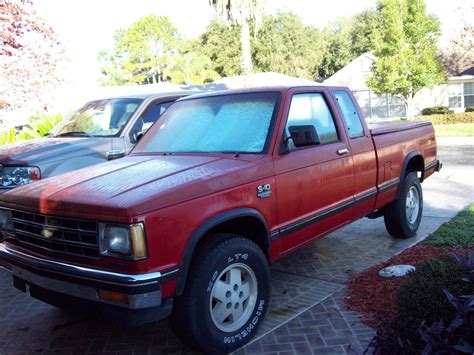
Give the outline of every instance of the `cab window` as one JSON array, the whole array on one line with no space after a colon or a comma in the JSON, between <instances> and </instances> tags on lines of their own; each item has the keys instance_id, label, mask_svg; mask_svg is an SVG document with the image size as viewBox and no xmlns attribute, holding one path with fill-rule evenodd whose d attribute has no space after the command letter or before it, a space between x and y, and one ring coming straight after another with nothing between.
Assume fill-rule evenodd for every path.
<instances>
[{"instance_id":1,"label":"cab window","mask_svg":"<svg viewBox=\"0 0 474 355\"><path fill-rule=\"evenodd\" d=\"M350 138L356 138L364 136L364 132L359 115L351 98L347 92L343 91L334 91L333 95L336 101L345 123L348 134Z\"/></svg>"},{"instance_id":2,"label":"cab window","mask_svg":"<svg viewBox=\"0 0 474 355\"><path fill-rule=\"evenodd\" d=\"M325 100L322 93L306 93L302 94L297 94L293 96L290 108L286 129L287 137L291 137L289 144L290 146L301 147L328 143L338 141L339 137L333 117Z\"/></svg>"}]
</instances>

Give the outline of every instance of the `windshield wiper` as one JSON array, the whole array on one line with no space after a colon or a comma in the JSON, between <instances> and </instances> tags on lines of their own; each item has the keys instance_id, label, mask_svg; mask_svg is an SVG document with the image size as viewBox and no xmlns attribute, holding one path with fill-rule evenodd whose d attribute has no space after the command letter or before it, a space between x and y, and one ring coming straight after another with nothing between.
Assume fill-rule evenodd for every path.
<instances>
[{"instance_id":1,"label":"windshield wiper","mask_svg":"<svg viewBox=\"0 0 474 355\"><path fill-rule=\"evenodd\" d=\"M86 133L87 132L77 131L73 131L71 132L67 132L61 133L55 136L56 137L90 137L92 136Z\"/></svg>"}]
</instances>

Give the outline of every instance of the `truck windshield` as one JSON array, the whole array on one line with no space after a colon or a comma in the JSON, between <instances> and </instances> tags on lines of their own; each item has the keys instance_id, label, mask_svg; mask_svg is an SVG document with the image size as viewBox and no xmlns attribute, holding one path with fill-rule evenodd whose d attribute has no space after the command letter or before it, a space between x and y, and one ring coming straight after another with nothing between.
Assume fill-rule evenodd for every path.
<instances>
[{"instance_id":1,"label":"truck windshield","mask_svg":"<svg viewBox=\"0 0 474 355\"><path fill-rule=\"evenodd\" d=\"M140 104L144 100L135 98L116 98L114 99L107 99L92 101L88 102L72 114L64 119L55 127L50 132L50 136L59 137L89 136L100 137L119 136L123 128L128 122Z\"/></svg>"},{"instance_id":2,"label":"truck windshield","mask_svg":"<svg viewBox=\"0 0 474 355\"><path fill-rule=\"evenodd\" d=\"M258 93L238 94L196 98L175 103L170 109L163 114L158 122L137 146L133 152L155 152L168 153L191 152L220 153L260 153L264 151L268 138L269 129L276 110L279 93L271 92L267 93Z\"/></svg>"}]
</instances>

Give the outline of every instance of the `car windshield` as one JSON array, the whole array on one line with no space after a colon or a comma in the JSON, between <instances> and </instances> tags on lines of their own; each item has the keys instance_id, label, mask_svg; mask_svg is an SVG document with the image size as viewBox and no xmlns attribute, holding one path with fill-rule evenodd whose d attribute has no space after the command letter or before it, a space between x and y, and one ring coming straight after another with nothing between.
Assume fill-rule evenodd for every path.
<instances>
[{"instance_id":1,"label":"car windshield","mask_svg":"<svg viewBox=\"0 0 474 355\"><path fill-rule=\"evenodd\" d=\"M163 114L158 122L137 146L133 152L178 153L183 152L228 153L260 153L264 151L269 131L279 97L279 93L272 92L268 93L258 93L238 94L196 98L189 100L179 101Z\"/></svg>"},{"instance_id":2,"label":"car windshield","mask_svg":"<svg viewBox=\"0 0 474 355\"><path fill-rule=\"evenodd\" d=\"M140 104L144 100L135 98L117 98L113 99L107 99L92 101L88 102L79 109L62 121L50 131L50 135L56 137L92 136L97 137L108 137L120 135L122 129L128 122Z\"/></svg>"}]
</instances>

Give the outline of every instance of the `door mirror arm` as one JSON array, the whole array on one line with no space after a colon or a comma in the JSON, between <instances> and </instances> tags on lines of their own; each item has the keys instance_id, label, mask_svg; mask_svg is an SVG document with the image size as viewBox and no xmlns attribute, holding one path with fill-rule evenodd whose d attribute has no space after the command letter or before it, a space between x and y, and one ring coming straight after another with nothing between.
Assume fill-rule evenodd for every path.
<instances>
[{"instance_id":1,"label":"door mirror arm","mask_svg":"<svg viewBox=\"0 0 474 355\"><path fill-rule=\"evenodd\" d=\"M279 153L280 155L284 155L290 153L289 141L293 139L292 138L291 136L286 136L286 134L283 138L282 142L280 146Z\"/></svg>"}]
</instances>

